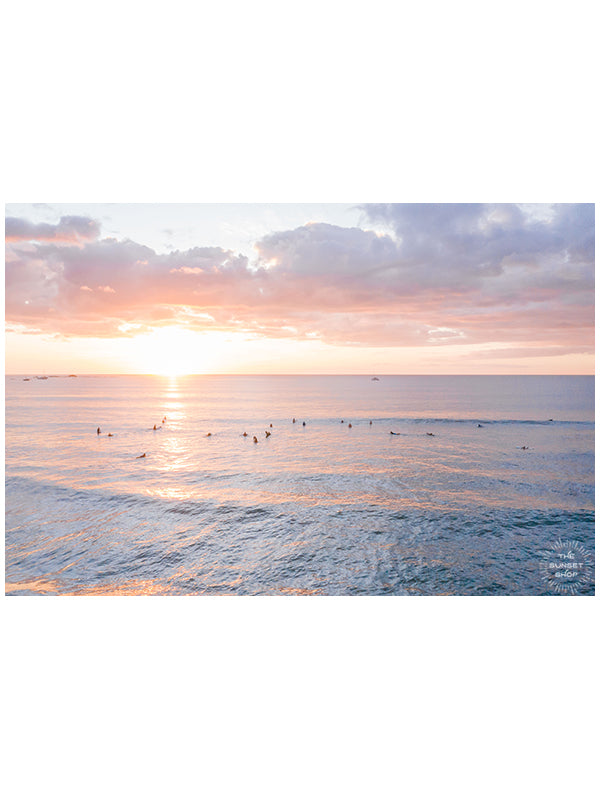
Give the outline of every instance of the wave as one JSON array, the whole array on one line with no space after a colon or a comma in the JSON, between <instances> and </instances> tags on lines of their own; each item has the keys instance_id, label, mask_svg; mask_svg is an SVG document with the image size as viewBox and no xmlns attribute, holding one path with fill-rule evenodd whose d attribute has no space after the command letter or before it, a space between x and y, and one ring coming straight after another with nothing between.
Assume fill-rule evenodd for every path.
<instances>
[{"instance_id":1,"label":"wave","mask_svg":"<svg viewBox=\"0 0 600 800\"><path fill-rule=\"evenodd\" d=\"M23 509L31 508L34 504L38 507L46 501L61 504L83 504L88 510L95 509L101 513L116 507L124 511L144 511L150 515L173 514L194 517L215 514L222 516L239 516L249 518L257 518L279 513L274 506L265 508L249 500L245 503L241 497L238 503L225 502L209 498L181 500L128 491L116 493L112 489L104 490L98 488L78 489L44 480L19 476L7 476L5 480L6 500L6 515L11 511L9 499L14 500Z\"/></svg>"},{"instance_id":2,"label":"wave","mask_svg":"<svg viewBox=\"0 0 600 800\"><path fill-rule=\"evenodd\" d=\"M390 417L388 418L373 419L373 423L408 424L456 424L475 425L479 424L484 425L526 425L559 426L565 425L572 426L580 426L588 428L594 428L595 421L565 420L504 419L474 418L425 417Z\"/></svg>"},{"instance_id":3,"label":"wave","mask_svg":"<svg viewBox=\"0 0 600 800\"><path fill-rule=\"evenodd\" d=\"M577 542L594 553L594 509L494 508L464 504L461 508L436 508L422 502L400 508L365 502L353 507L324 503L307 508L295 503L253 501L251 496L230 503L205 499L179 501L127 491L76 490L29 478L10 477L7 483L6 594L241 594L316 593L336 595L365 594L551 594L540 570L543 555L560 539ZM594 594L593 577L580 593Z\"/></svg>"}]
</instances>

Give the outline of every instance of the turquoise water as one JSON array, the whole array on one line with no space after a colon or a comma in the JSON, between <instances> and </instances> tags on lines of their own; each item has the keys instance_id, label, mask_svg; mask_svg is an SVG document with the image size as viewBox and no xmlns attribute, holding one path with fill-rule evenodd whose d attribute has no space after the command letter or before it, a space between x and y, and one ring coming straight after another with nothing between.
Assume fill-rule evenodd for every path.
<instances>
[{"instance_id":1,"label":"turquoise water","mask_svg":"<svg viewBox=\"0 0 600 800\"><path fill-rule=\"evenodd\" d=\"M6 593L13 594L323 594L328 595L555 594L542 569L546 552L560 539L572 541L594 554L594 386L593 377L385 376L374 382L367 376L198 376L179 378L124 376L51 377L9 376L6 380ZM593 573L577 591L585 595L594 593Z\"/></svg>"}]
</instances>

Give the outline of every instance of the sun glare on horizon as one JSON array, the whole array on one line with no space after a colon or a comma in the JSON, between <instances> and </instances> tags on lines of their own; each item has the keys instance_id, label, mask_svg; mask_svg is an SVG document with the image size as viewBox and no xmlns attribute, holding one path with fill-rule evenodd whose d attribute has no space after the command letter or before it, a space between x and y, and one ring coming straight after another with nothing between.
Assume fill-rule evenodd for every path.
<instances>
[{"instance_id":1,"label":"sun glare on horizon","mask_svg":"<svg viewBox=\"0 0 600 800\"><path fill-rule=\"evenodd\" d=\"M146 373L174 377L210 371L215 365L215 355L218 355L218 347L215 347L214 336L210 335L210 353L208 349L207 335L177 326L169 326L155 329L152 333L139 335L134 340L134 352L133 357L136 368Z\"/></svg>"}]
</instances>

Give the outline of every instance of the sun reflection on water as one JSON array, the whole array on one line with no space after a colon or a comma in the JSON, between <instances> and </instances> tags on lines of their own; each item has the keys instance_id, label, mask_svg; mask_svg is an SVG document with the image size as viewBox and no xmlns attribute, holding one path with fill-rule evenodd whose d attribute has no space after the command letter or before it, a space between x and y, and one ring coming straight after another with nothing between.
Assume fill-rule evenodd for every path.
<instances>
[{"instance_id":1,"label":"sun reflection on water","mask_svg":"<svg viewBox=\"0 0 600 800\"><path fill-rule=\"evenodd\" d=\"M183 396L177 376L170 376L166 378L166 388L164 392L164 405L167 422L180 422L184 420L186 415L183 411Z\"/></svg>"}]
</instances>

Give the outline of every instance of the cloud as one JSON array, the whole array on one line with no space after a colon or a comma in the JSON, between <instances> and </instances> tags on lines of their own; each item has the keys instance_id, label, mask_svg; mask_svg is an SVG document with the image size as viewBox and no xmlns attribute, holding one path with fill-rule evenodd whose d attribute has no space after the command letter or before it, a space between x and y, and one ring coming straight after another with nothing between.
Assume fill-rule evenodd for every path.
<instances>
[{"instance_id":1,"label":"cloud","mask_svg":"<svg viewBox=\"0 0 600 800\"><path fill-rule=\"evenodd\" d=\"M78 241L78 248L57 239L25 238L8 242L6 260L6 320L64 335L131 335L154 325L184 321L190 328L244 331L257 336L316 338L336 344L435 346L497 342L544 349L558 346L574 353L593 350L594 298L594 207L589 205L528 206L479 204L463 205L362 205L364 223L362 228L347 228L316 222L291 230L270 233L255 242L255 260L219 247L197 247L160 254L140 243L109 238ZM29 223L11 222L12 231L25 231ZM92 230L82 222L79 230Z\"/></svg>"},{"instance_id":2,"label":"cloud","mask_svg":"<svg viewBox=\"0 0 600 800\"><path fill-rule=\"evenodd\" d=\"M96 221L86 217L74 216L62 216L58 224L40 223L36 224L24 219L12 217L7 217L5 221L5 238L7 242L30 241L51 241L76 244L96 239L100 233L100 226Z\"/></svg>"},{"instance_id":3,"label":"cloud","mask_svg":"<svg viewBox=\"0 0 600 800\"><path fill-rule=\"evenodd\" d=\"M403 264L421 268L434 284L465 287L483 277L503 274L509 266L520 265L533 269L549 256L560 257L561 262L571 266L582 264L589 267L594 257L594 206L590 204L568 204L549 206L547 216L536 215L532 209L513 204L373 204L360 206L368 222L389 227L396 239ZM426 279L422 275L419 280L424 283Z\"/></svg>"},{"instance_id":4,"label":"cloud","mask_svg":"<svg viewBox=\"0 0 600 800\"><path fill-rule=\"evenodd\" d=\"M143 325L161 324L189 318L192 324L207 324L206 307L216 306L221 312L230 306L246 305L250 296L257 293L253 274L246 258L217 247L196 248L161 255L146 246L127 240L107 239L85 243L79 247L53 243L8 243L6 255L6 316L8 320L70 335L121 335L120 326L124 323Z\"/></svg>"},{"instance_id":5,"label":"cloud","mask_svg":"<svg viewBox=\"0 0 600 800\"><path fill-rule=\"evenodd\" d=\"M322 275L325 269L331 277L343 276L349 277L357 273L371 272L396 262L398 258L398 249L394 241L388 236L379 236L375 233L357 228L344 228L324 223L310 223L294 230L275 233L263 237L256 246L261 263L272 268L277 267L278 271L296 276L309 275Z\"/></svg>"}]
</instances>

